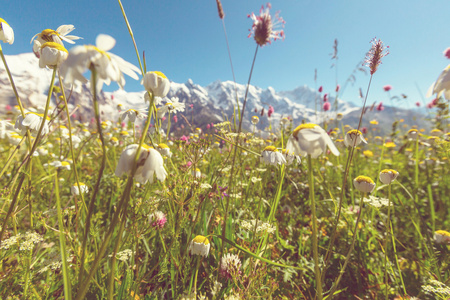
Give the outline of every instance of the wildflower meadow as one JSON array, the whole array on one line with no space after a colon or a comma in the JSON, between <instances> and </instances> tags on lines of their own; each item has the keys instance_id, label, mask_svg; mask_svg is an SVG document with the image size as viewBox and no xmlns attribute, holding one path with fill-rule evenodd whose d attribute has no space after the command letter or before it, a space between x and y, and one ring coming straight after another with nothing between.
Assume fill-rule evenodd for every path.
<instances>
[{"instance_id":1,"label":"wildflower meadow","mask_svg":"<svg viewBox=\"0 0 450 300\"><path fill-rule=\"evenodd\" d=\"M129 30L136 52L136 62L128 62L114 53L115 38L99 32L95 45L83 45L82 33L75 30L76 25L62 25L56 29L40 28L32 40L32 49L42 67L52 71L45 107L26 107L19 94L5 55L16 39L31 38L14 36L14 29L7 23L8 15L0 17L0 54L17 102L1 115L0 126L0 299L403 299L450 299L450 173L450 135L449 130L450 66L443 70L428 92L435 97L428 107L431 117L410 127L401 119L392 120L392 128L381 128L377 120L367 120L367 110L384 110L383 103L370 107L370 87L390 50L380 38L367 37L368 49L363 67L370 76L357 122L347 122L337 105L323 93L316 108L317 114L328 116L314 123L307 119L295 122L288 114L262 130L257 124L270 118L276 109L269 102L267 112L255 113L247 104L248 89L259 52L285 39L285 19L267 3L256 13L249 13L249 40L256 42L245 97L233 96L234 114L223 115L223 121L198 127L187 112L189 104L176 97L167 97L171 87L170 77L161 70L147 70L151 65L139 50L124 7L118 0L125 22L117 22ZM103 87L113 82L123 89L126 80L139 80L146 92L142 100L147 109L116 107L118 118L113 119L99 110L99 97ZM72 91L85 87L91 94L92 122L82 122L69 107ZM216 0L218 12L217 22L225 22L226 14L220 0ZM187 125L180 129L179 120L184 120ZM369 128L363 126L363 121L371 123ZM386 94L393 87L385 86ZM444 54L450 58L450 48Z\"/></svg>"}]
</instances>

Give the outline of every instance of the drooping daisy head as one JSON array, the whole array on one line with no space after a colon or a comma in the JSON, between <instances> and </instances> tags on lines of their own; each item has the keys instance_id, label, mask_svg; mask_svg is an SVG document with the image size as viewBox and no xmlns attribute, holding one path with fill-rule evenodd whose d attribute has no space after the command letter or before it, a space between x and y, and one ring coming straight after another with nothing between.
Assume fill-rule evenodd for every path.
<instances>
[{"instance_id":1,"label":"drooping daisy head","mask_svg":"<svg viewBox=\"0 0 450 300\"><path fill-rule=\"evenodd\" d=\"M313 158L317 158L322 153L326 152L327 146L334 155L339 156L340 153L325 130L324 130L319 126L315 124L310 123L300 124L297 128L295 128L292 134L289 138L286 148L288 150L292 153L303 156L309 155Z\"/></svg>"},{"instance_id":2,"label":"drooping daisy head","mask_svg":"<svg viewBox=\"0 0 450 300\"><path fill-rule=\"evenodd\" d=\"M13 44L14 40L14 31L4 19L0 18L0 40L4 42L5 43Z\"/></svg>"},{"instance_id":3,"label":"drooping daisy head","mask_svg":"<svg viewBox=\"0 0 450 300\"><path fill-rule=\"evenodd\" d=\"M376 185L374 181L369 177L365 176L359 176L355 178L353 182L354 183L354 187L359 191L365 193L370 193L374 190Z\"/></svg>"},{"instance_id":4,"label":"drooping daisy head","mask_svg":"<svg viewBox=\"0 0 450 300\"><path fill-rule=\"evenodd\" d=\"M276 147L272 146L267 146L263 151L261 155L260 161L271 165L281 165L286 163L286 160L282 153L280 153Z\"/></svg>"},{"instance_id":5,"label":"drooping daisy head","mask_svg":"<svg viewBox=\"0 0 450 300\"><path fill-rule=\"evenodd\" d=\"M75 184L71 186L71 191L72 195L80 195L82 193L88 193L89 191L89 190L85 183L80 182L77 184L76 182ZM79 188L78 186L79 184Z\"/></svg>"},{"instance_id":6,"label":"drooping daisy head","mask_svg":"<svg viewBox=\"0 0 450 300\"><path fill-rule=\"evenodd\" d=\"M434 240L439 244L450 244L450 233L444 230L439 230L434 233Z\"/></svg>"},{"instance_id":7,"label":"drooping daisy head","mask_svg":"<svg viewBox=\"0 0 450 300\"><path fill-rule=\"evenodd\" d=\"M68 51L61 45L57 43L53 42L47 42L41 45L38 41L39 50L38 50L40 54L39 59L39 68L43 68L47 67L53 69L61 65L68 57Z\"/></svg>"},{"instance_id":8,"label":"drooping daisy head","mask_svg":"<svg viewBox=\"0 0 450 300\"><path fill-rule=\"evenodd\" d=\"M21 114L17 119L14 127L22 131L23 136L28 128L33 136L37 135L38 132L42 122L44 115L33 112L29 112L25 113L25 119ZM50 116L47 116L46 120L45 120L41 135L45 135L48 134L49 130L49 126L48 124L50 120Z\"/></svg>"},{"instance_id":9,"label":"drooping daisy head","mask_svg":"<svg viewBox=\"0 0 450 300\"><path fill-rule=\"evenodd\" d=\"M385 169L380 172L379 177L380 181L384 184L390 184L394 181L395 181L398 176L399 176L399 172L395 171L397 170L387 169Z\"/></svg>"},{"instance_id":10,"label":"drooping daisy head","mask_svg":"<svg viewBox=\"0 0 450 300\"><path fill-rule=\"evenodd\" d=\"M272 40L284 39L285 37L283 29L278 29L284 27L285 22L282 17L279 16L279 12L276 12L275 16L272 17L270 14L271 4L268 2L265 9L263 5L260 10L260 15L255 15L253 12L247 17L252 19L253 23L248 36L249 37L253 36L257 44L261 47L265 45L270 44Z\"/></svg>"},{"instance_id":11,"label":"drooping daisy head","mask_svg":"<svg viewBox=\"0 0 450 300\"><path fill-rule=\"evenodd\" d=\"M197 255L204 256L204 257L208 256L210 249L211 246L209 241L206 237L201 235L198 235L190 242L189 246L189 250L191 255Z\"/></svg>"},{"instance_id":12,"label":"drooping daisy head","mask_svg":"<svg viewBox=\"0 0 450 300\"><path fill-rule=\"evenodd\" d=\"M152 71L144 74L143 81L144 88L148 91L152 93L154 97L158 97L163 98L167 95L170 89L170 82L166 76L162 72L158 71Z\"/></svg>"},{"instance_id":13,"label":"drooping daisy head","mask_svg":"<svg viewBox=\"0 0 450 300\"><path fill-rule=\"evenodd\" d=\"M359 145L362 142L366 144L367 144L367 142L364 138L361 132L361 131L355 129L353 130L348 131L344 138L344 142L346 147L355 147Z\"/></svg>"}]
</instances>

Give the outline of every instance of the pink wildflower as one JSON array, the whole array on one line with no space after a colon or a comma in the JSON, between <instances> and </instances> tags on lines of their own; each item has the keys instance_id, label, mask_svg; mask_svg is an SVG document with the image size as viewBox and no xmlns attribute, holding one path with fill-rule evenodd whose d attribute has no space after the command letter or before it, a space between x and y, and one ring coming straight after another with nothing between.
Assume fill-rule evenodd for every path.
<instances>
[{"instance_id":1,"label":"pink wildflower","mask_svg":"<svg viewBox=\"0 0 450 300\"><path fill-rule=\"evenodd\" d=\"M273 113L274 113L274 109L273 106L269 105L269 108L267 113L269 118L270 118Z\"/></svg>"},{"instance_id":2,"label":"pink wildflower","mask_svg":"<svg viewBox=\"0 0 450 300\"><path fill-rule=\"evenodd\" d=\"M372 46L368 53L366 54L365 63L370 69L370 74L373 75L377 70L380 64L382 63L381 60L383 57L389 54L389 46L385 47L382 42L381 39L378 40L375 38L371 40Z\"/></svg>"},{"instance_id":3,"label":"pink wildflower","mask_svg":"<svg viewBox=\"0 0 450 300\"><path fill-rule=\"evenodd\" d=\"M209 129L210 129L211 125L210 127L210 124L207 124L206 128Z\"/></svg>"},{"instance_id":4,"label":"pink wildflower","mask_svg":"<svg viewBox=\"0 0 450 300\"><path fill-rule=\"evenodd\" d=\"M449 60L450 58L450 47L448 48L443 52L444 56L448 58Z\"/></svg>"},{"instance_id":5,"label":"pink wildflower","mask_svg":"<svg viewBox=\"0 0 450 300\"><path fill-rule=\"evenodd\" d=\"M329 102L325 102L323 105L323 109L324 111L328 111L331 107L331 104Z\"/></svg>"},{"instance_id":6,"label":"pink wildflower","mask_svg":"<svg viewBox=\"0 0 450 300\"><path fill-rule=\"evenodd\" d=\"M209 124L211 125L211 128L214 127L214 123Z\"/></svg>"},{"instance_id":7,"label":"pink wildflower","mask_svg":"<svg viewBox=\"0 0 450 300\"><path fill-rule=\"evenodd\" d=\"M184 135L179 139L182 141L188 141L189 139L190 138Z\"/></svg>"},{"instance_id":8,"label":"pink wildflower","mask_svg":"<svg viewBox=\"0 0 450 300\"><path fill-rule=\"evenodd\" d=\"M432 100L433 107L434 105L435 107L438 103L438 98L436 98Z\"/></svg>"},{"instance_id":9,"label":"pink wildflower","mask_svg":"<svg viewBox=\"0 0 450 300\"><path fill-rule=\"evenodd\" d=\"M392 86L390 85L385 85L383 88L385 92L386 90L386 92L391 90L392 88Z\"/></svg>"},{"instance_id":10,"label":"pink wildflower","mask_svg":"<svg viewBox=\"0 0 450 300\"><path fill-rule=\"evenodd\" d=\"M377 111L383 111L384 109L383 103L381 101L377 107Z\"/></svg>"},{"instance_id":11,"label":"pink wildflower","mask_svg":"<svg viewBox=\"0 0 450 300\"><path fill-rule=\"evenodd\" d=\"M327 102L328 100L328 94L326 94L328 93L324 94L323 99L324 102Z\"/></svg>"},{"instance_id":12,"label":"pink wildflower","mask_svg":"<svg viewBox=\"0 0 450 300\"><path fill-rule=\"evenodd\" d=\"M336 87L336 90L334 91L339 92L340 88L340 87L339 83Z\"/></svg>"},{"instance_id":13,"label":"pink wildflower","mask_svg":"<svg viewBox=\"0 0 450 300\"><path fill-rule=\"evenodd\" d=\"M173 120L176 124L178 121L178 119L176 115L173 116Z\"/></svg>"},{"instance_id":14,"label":"pink wildflower","mask_svg":"<svg viewBox=\"0 0 450 300\"><path fill-rule=\"evenodd\" d=\"M165 121L167 118L165 116L160 119L163 121Z\"/></svg>"},{"instance_id":15,"label":"pink wildflower","mask_svg":"<svg viewBox=\"0 0 450 300\"><path fill-rule=\"evenodd\" d=\"M156 211L156 212L150 215L149 216L149 223L150 223L152 227L156 227L158 229L162 229L167 221L165 214L159 211Z\"/></svg>"},{"instance_id":16,"label":"pink wildflower","mask_svg":"<svg viewBox=\"0 0 450 300\"><path fill-rule=\"evenodd\" d=\"M257 16L253 13L247 16L252 19L253 23L252 27L248 36L249 38L253 35L256 42L261 47L267 44L271 44L271 40L277 40L282 38L284 41L284 30L275 30L277 26L280 27L284 27L285 21L280 17L277 11L274 17L275 21L273 23L272 17L270 14L270 10L271 6L268 2L264 10L264 6L261 7L259 16Z\"/></svg>"},{"instance_id":17,"label":"pink wildflower","mask_svg":"<svg viewBox=\"0 0 450 300\"><path fill-rule=\"evenodd\" d=\"M186 165L188 167L190 167L192 164L191 160L190 162L189 160Z\"/></svg>"},{"instance_id":18,"label":"pink wildflower","mask_svg":"<svg viewBox=\"0 0 450 300\"><path fill-rule=\"evenodd\" d=\"M10 105L6 105L5 108L8 112L9 111L12 109Z\"/></svg>"},{"instance_id":19,"label":"pink wildflower","mask_svg":"<svg viewBox=\"0 0 450 300\"><path fill-rule=\"evenodd\" d=\"M189 106L192 110L194 106L194 104L191 104Z\"/></svg>"},{"instance_id":20,"label":"pink wildflower","mask_svg":"<svg viewBox=\"0 0 450 300\"><path fill-rule=\"evenodd\" d=\"M366 134L368 130L367 127L362 127L361 130L362 134Z\"/></svg>"},{"instance_id":21,"label":"pink wildflower","mask_svg":"<svg viewBox=\"0 0 450 300\"><path fill-rule=\"evenodd\" d=\"M323 87L321 85L318 90L319 94L320 93L323 91Z\"/></svg>"}]
</instances>

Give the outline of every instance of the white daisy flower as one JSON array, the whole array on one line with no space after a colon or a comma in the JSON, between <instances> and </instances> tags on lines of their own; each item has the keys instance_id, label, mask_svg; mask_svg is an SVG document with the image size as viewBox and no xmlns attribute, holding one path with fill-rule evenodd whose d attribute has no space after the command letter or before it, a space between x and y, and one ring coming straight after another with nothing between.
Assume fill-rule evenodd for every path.
<instances>
[{"instance_id":1,"label":"white daisy flower","mask_svg":"<svg viewBox=\"0 0 450 300\"><path fill-rule=\"evenodd\" d=\"M82 194L90 192L89 191L89 189L85 183L79 182L79 184L80 188L79 188L77 183L71 186L71 191L72 195L80 195L80 190Z\"/></svg>"},{"instance_id":2,"label":"white daisy flower","mask_svg":"<svg viewBox=\"0 0 450 300\"><path fill-rule=\"evenodd\" d=\"M33 51L38 58L40 58L40 54L39 49L40 45L48 42L52 42L57 43L63 46L63 41L68 42L66 43L74 44L73 40L81 39L79 36L67 35L76 28L72 25L60 25L56 31L51 29L46 29L32 37L30 43L33 43L34 39Z\"/></svg>"},{"instance_id":3,"label":"white daisy flower","mask_svg":"<svg viewBox=\"0 0 450 300\"><path fill-rule=\"evenodd\" d=\"M68 51L61 45L57 43L53 42L49 42L42 44L36 41L36 43L39 47L38 50L40 54L39 59L39 67L42 68L48 67L48 68L52 69L61 65L68 57Z\"/></svg>"},{"instance_id":4,"label":"white daisy flower","mask_svg":"<svg viewBox=\"0 0 450 300\"><path fill-rule=\"evenodd\" d=\"M60 70L66 84L73 84L77 81L84 83L88 81L83 75L91 66L95 67L98 76L97 85L97 91L100 91L104 83L108 85L113 81L117 82L122 89L125 84L125 81L123 73L138 81L138 74L141 74L140 70L135 66L119 57L107 51L113 48L116 42L115 39L108 35L101 34L97 36L96 42L96 46L91 45L77 46L70 50L68 59L61 66Z\"/></svg>"},{"instance_id":5,"label":"white daisy flower","mask_svg":"<svg viewBox=\"0 0 450 300\"><path fill-rule=\"evenodd\" d=\"M61 169L71 170L71 167L69 162L65 161L59 161L57 160L50 163L48 164L56 168Z\"/></svg>"},{"instance_id":6,"label":"white daisy flower","mask_svg":"<svg viewBox=\"0 0 450 300\"><path fill-rule=\"evenodd\" d=\"M22 135L26 134L25 133L28 128L30 130L32 135L36 135L41 125L42 120L44 115L32 112L29 112L25 113L25 119L21 114L17 119L14 127L22 131ZM48 124L51 118L47 116L47 118L45 122L44 121L44 126L42 130L41 135L45 135L49 133L49 128Z\"/></svg>"},{"instance_id":7,"label":"white daisy flower","mask_svg":"<svg viewBox=\"0 0 450 300\"><path fill-rule=\"evenodd\" d=\"M167 95L170 89L170 82L167 78L162 72L158 71L152 71L144 74L143 78L142 83L143 84L145 89L153 94L154 97L158 97L163 98Z\"/></svg>"},{"instance_id":8,"label":"white daisy flower","mask_svg":"<svg viewBox=\"0 0 450 300\"><path fill-rule=\"evenodd\" d=\"M416 140L420 135L419 131L418 130L413 128L414 129L410 129L407 133L408 139L411 140Z\"/></svg>"},{"instance_id":9,"label":"white daisy flower","mask_svg":"<svg viewBox=\"0 0 450 300\"><path fill-rule=\"evenodd\" d=\"M395 170L389 169L385 169L380 172L379 177L380 181L384 184L390 184L394 181L395 181L398 176L399 176L399 172L398 172Z\"/></svg>"},{"instance_id":10,"label":"white daisy flower","mask_svg":"<svg viewBox=\"0 0 450 300\"><path fill-rule=\"evenodd\" d=\"M172 154L170 149L169 146L163 143L161 143L156 146L156 150L158 150L159 151L161 155L169 157L169 158L172 157Z\"/></svg>"},{"instance_id":11,"label":"white daisy flower","mask_svg":"<svg viewBox=\"0 0 450 300\"><path fill-rule=\"evenodd\" d=\"M0 18L0 40L4 42L5 43L13 44L14 40L14 31L4 19Z\"/></svg>"},{"instance_id":12,"label":"white daisy flower","mask_svg":"<svg viewBox=\"0 0 450 300\"><path fill-rule=\"evenodd\" d=\"M179 98L177 97L172 97L170 100L166 100L166 102L164 106L158 109L157 116L158 114L158 118L162 118L167 112L171 113L182 112L185 110L185 103L179 102Z\"/></svg>"},{"instance_id":13,"label":"white daisy flower","mask_svg":"<svg viewBox=\"0 0 450 300\"><path fill-rule=\"evenodd\" d=\"M205 257L208 256L210 250L210 246L211 246L209 241L206 237L199 235L198 235L190 242L189 246L189 250L192 256L193 255L200 255Z\"/></svg>"},{"instance_id":14,"label":"white daisy flower","mask_svg":"<svg viewBox=\"0 0 450 300\"><path fill-rule=\"evenodd\" d=\"M353 130L348 131L344 138L344 143L346 147L355 147L359 145L362 142L366 144L367 144L367 142L364 138L361 132L361 131L355 129Z\"/></svg>"},{"instance_id":15,"label":"white daisy flower","mask_svg":"<svg viewBox=\"0 0 450 300\"><path fill-rule=\"evenodd\" d=\"M286 160L286 165L291 165L294 161L298 163L296 164L300 164L301 162L301 157L297 155L295 155L288 150L283 148L282 153Z\"/></svg>"},{"instance_id":16,"label":"white daisy flower","mask_svg":"<svg viewBox=\"0 0 450 300\"><path fill-rule=\"evenodd\" d=\"M439 230L434 233L434 240L439 244L450 244L450 233L444 230Z\"/></svg>"},{"instance_id":17,"label":"white daisy flower","mask_svg":"<svg viewBox=\"0 0 450 300\"><path fill-rule=\"evenodd\" d=\"M353 182L354 183L354 187L359 191L365 193L370 193L374 190L376 185L373 180L369 177L365 176L359 176L355 178Z\"/></svg>"},{"instance_id":18,"label":"white daisy flower","mask_svg":"<svg viewBox=\"0 0 450 300\"><path fill-rule=\"evenodd\" d=\"M448 65L441 73L436 81L430 87L426 95L426 97L431 97L434 93L438 97L440 97L443 93L444 95L445 99L450 100L450 65Z\"/></svg>"},{"instance_id":19,"label":"white daisy flower","mask_svg":"<svg viewBox=\"0 0 450 300\"><path fill-rule=\"evenodd\" d=\"M191 171L193 177L197 178L201 178L202 175L200 169L197 168L193 170L192 169L192 173Z\"/></svg>"},{"instance_id":20,"label":"white daisy flower","mask_svg":"<svg viewBox=\"0 0 450 300\"><path fill-rule=\"evenodd\" d=\"M135 123L137 117L139 119L144 119L146 116L146 111L144 110L129 109L125 111L124 111L119 114L121 120L123 121L127 118L131 123Z\"/></svg>"},{"instance_id":21,"label":"white daisy flower","mask_svg":"<svg viewBox=\"0 0 450 300\"><path fill-rule=\"evenodd\" d=\"M155 174L158 180L164 181L167 175L166 171L163 164L164 162L162 157L160 153L156 150L144 144L141 148L141 152L137 164L137 169L134 176L137 182L144 184L148 182L153 183ZM138 149L139 145L135 144L131 144L125 148L121 155L117 166L115 171L115 175L119 177L125 174L130 174L132 169L137 149Z\"/></svg>"},{"instance_id":22,"label":"white daisy flower","mask_svg":"<svg viewBox=\"0 0 450 300\"><path fill-rule=\"evenodd\" d=\"M271 165L281 165L286 163L286 159L285 158L281 152L279 152L277 148L273 146L267 146L263 151L260 158L260 161Z\"/></svg>"},{"instance_id":23,"label":"white daisy flower","mask_svg":"<svg viewBox=\"0 0 450 300\"><path fill-rule=\"evenodd\" d=\"M293 153L298 155L305 156L308 154L313 158L316 158L320 155L326 151L327 146L334 155L339 156L340 153L324 129L315 124L307 123L299 126L294 130L287 143L286 149Z\"/></svg>"}]
</instances>

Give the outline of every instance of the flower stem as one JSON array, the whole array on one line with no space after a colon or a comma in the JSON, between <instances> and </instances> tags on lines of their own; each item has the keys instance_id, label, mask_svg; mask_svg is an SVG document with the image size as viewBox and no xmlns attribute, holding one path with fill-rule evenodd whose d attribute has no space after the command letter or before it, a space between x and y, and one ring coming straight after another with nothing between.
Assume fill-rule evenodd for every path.
<instances>
[{"instance_id":1,"label":"flower stem","mask_svg":"<svg viewBox=\"0 0 450 300\"><path fill-rule=\"evenodd\" d=\"M339 276L335 283L331 289L329 295L330 299L332 299L334 293L338 287L339 284L342 277L345 272L346 267L350 259L350 257L353 251L358 229L358 226L362 212L363 206L364 193L361 197L360 203L360 207L355 226L353 233L352 242L349 250L346 257L344 264L341 269L340 272Z\"/></svg>"},{"instance_id":2,"label":"flower stem","mask_svg":"<svg viewBox=\"0 0 450 300\"><path fill-rule=\"evenodd\" d=\"M384 272L385 272L384 276L385 286L385 299L387 300L388 298L388 282L387 261L387 256L388 248L389 244L388 244L390 232L390 218L391 198L391 184L389 184L388 187L388 214L386 222L386 232L384 249L385 255L384 264L385 268Z\"/></svg>"},{"instance_id":3,"label":"flower stem","mask_svg":"<svg viewBox=\"0 0 450 300\"><path fill-rule=\"evenodd\" d=\"M311 209L312 217L312 239L314 266L316 282L316 296L318 300L322 300L322 287L318 255L318 249L317 226L317 221L315 205L314 188L314 179L312 165L312 160L311 155L308 154L308 161L309 183L309 192Z\"/></svg>"},{"instance_id":4,"label":"flower stem","mask_svg":"<svg viewBox=\"0 0 450 300\"><path fill-rule=\"evenodd\" d=\"M67 266L67 256L66 245L63 220L62 217L62 211L60 198L59 193L59 187L58 170L55 176L55 194L57 207L58 221L59 227L58 225L59 232L60 246L62 265L63 278L64 286L64 298L69 300L72 299L71 293L71 289L70 278Z\"/></svg>"}]
</instances>

